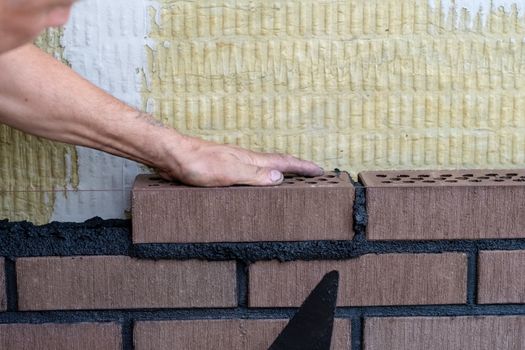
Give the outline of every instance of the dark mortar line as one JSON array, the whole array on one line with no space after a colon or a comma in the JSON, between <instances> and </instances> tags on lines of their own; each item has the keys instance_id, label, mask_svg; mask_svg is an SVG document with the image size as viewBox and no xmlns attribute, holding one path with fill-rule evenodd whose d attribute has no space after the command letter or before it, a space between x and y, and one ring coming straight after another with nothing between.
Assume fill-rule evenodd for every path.
<instances>
[{"instance_id":1,"label":"dark mortar line","mask_svg":"<svg viewBox=\"0 0 525 350\"><path fill-rule=\"evenodd\" d=\"M17 285L16 266L15 259L8 257L4 261L5 284L7 304L7 311L18 311L18 300Z\"/></svg>"},{"instance_id":2,"label":"dark mortar line","mask_svg":"<svg viewBox=\"0 0 525 350\"><path fill-rule=\"evenodd\" d=\"M122 323L122 349L125 350L132 350L134 349L134 345L133 332L134 322L132 318L131 318L124 320Z\"/></svg>"},{"instance_id":3,"label":"dark mortar line","mask_svg":"<svg viewBox=\"0 0 525 350\"><path fill-rule=\"evenodd\" d=\"M67 323L90 322L115 322L129 326L130 322L145 321L179 320L228 319L286 319L291 317L297 312L297 308L273 308L257 309L235 308L233 309L146 309L114 310L95 310L91 311L81 310L52 311L16 312L6 312L0 313L0 323ZM428 305L418 306L376 306L354 307L341 307L336 310L336 318L349 319L373 317L413 317L422 316L435 317L458 316L525 316L525 304L507 304L503 305L442 305L432 306Z\"/></svg>"},{"instance_id":4,"label":"dark mortar line","mask_svg":"<svg viewBox=\"0 0 525 350\"><path fill-rule=\"evenodd\" d=\"M351 350L362 350L363 348L362 346L364 338L364 334L363 319L360 317L356 317L351 320Z\"/></svg>"},{"instance_id":5,"label":"dark mortar line","mask_svg":"<svg viewBox=\"0 0 525 350\"><path fill-rule=\"evenodd\" d=\"M248 265L241 261L236 261L236 285L237 295L238 307L244 308L248 308L248 298L249 282Z\"/></svg>"},{"instance_id":6,"label":"dark mortar line","mask_svg":"<svg viewBox=\"0 0 525 350\"><path fill-rule=\"evenodd\" d=\"M525 250L525 239L460 240L410 241L366 241L356 236L355 240L343 241L313 241L291 242L263 242L241 243L187 244L141 244L133 246L133 256L142 259L173 259L177 260L198 259L210 261L233 260L240 260L246 262L269 260L291 261L296 260L340 260L356 258L368 254L411 253L429 253L460 252L467 253L479 250Z\"/></svg>"},{"instance_id":7,"label":"dark mortar line","mask_svg":"<svg viewBox=\"0 0 525 350\"><path fill-rule=\"evenodd\" d=\"M477 301L477 277L478 265L477 267L478 249L471 250L467 254L467 284L466 288L467 296L467 304L471 305L475 305Z\"/></svg>"}]
</instances>

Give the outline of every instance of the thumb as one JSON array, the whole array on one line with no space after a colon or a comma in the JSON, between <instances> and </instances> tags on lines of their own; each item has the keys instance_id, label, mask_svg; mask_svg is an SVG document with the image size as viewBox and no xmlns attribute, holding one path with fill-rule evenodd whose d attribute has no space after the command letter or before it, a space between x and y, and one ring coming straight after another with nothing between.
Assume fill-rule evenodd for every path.
<instances>
[{"instance_id":1,"label":"thumb","mask_svg":"<svg viewBox=\"0 0 525 350\"><path fill-rule=\"evenodd\" d=\"M245 165L239 170L238 177L238 182L235 183L241 184L257 186L266 186L277 185L283 182L283 174L279 171L275 169L250 165Z\"/></svg>"}]
</instances>

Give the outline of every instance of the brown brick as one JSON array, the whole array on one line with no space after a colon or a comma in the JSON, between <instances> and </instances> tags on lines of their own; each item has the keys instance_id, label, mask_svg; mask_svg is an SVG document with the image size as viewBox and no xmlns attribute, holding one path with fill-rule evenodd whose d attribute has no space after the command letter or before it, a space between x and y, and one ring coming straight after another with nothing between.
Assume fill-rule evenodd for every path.
<instances>
[{"instance_id":1,"label":"brown brick","mask_svg":"<svg viewBox=\"0 0 525 350\"><path fill-rule=\"evenodd\" d=\"M480 253L479 258L478 289L478 302L482 304L499 303L525 303L525 276L523 272L525 271L525 251L485 251Z\"/></svg>"},{"instance_id":2,"label":"brown brick","mask_svg":"<svg viewBox=\"0 0 525 350\"><path fill-rule=\"evenodd\" d=\"M80 323L78 324L4 324L0 325L0 349L18 350L39 349L68 350L119 350L122 348L121 333L121 328L119 325L110 323Z\"/></svg>"},{"instance_id":3,"label":"brown brick","mask_svg":"<svg viewBox=\"0 0 525 350\"><path fill-rule=\"evenodd\" d=\"M19 309L25 310L105 309L138 308L162 308L231 307L236 305L236 270L234 262L215 262L162 260L156 261L140 260L119 256L92 256L90 257L61 257L19 258L16 264L19 299Z\"/></svg>"},{"instance_id":4,"label":"brown brick","mask_svg":"<svg viewBox=\"0 0 525 350\"><path fill-rule=\"evenodd\" d=\"M338 306L385 305L448 304L466 303L466 282L467 272L465 255L457 253L444 253L442 254L402 254L366 255L356 259L341 261L299 261L280 263L276 261L260 262L250 265L249 286L249 304L253 307L283 307L298 306L327 271L336 270L340 271L340 280L338 302Z\"/></svg>"},{"instance_id":5,"label":"brown brick","mask_svg":"<svg viewBox=\"0 0 525 350\"><path fill-rule=\"evenodd\" d=\"M366 319L364 335L365 350L399 349L408 350L464 350L468 349L485 350L521 350L525 348L525 317L511 317L492 316L488 317L427 317L387 318L374 318Z\"/></svg>"},{"instance_id":6,"label":"brown brick","mask_svg":"<svg viewBox=\"0 0 525 350\"><path fill-rule=\"evenodd\" d=\"M367 237L372 240L413 240L458 239L519 238L525 237L525 216L523 212L525 205L525 170L464 170L462 171L399 171L367 172L361 173L359 177L366 187L368 216Z\"/></svg>"},{"instance_id":7,"label":"brown brick","mask_svg":"<svg viewBox=\"0 0 525 350\"><path fill-rule=\"evenodd\" d=\"M5 268L5 262L4 258L0 258L0 311L4 311L7 309L6 290Z\"/></svg>"},{"instance_id":8,"label":"brown brick","mask_svg":"<svg viewBox=\"0 0 525 350\"><path fill-rule=\"evenodd\" d=\"M175 348L173 344L177 344L176 349L188 349L210 350L220 349L251 350L267 350L270 345L287 323L287 320L193 320L191 321L163 321L139 322L135 325L134 338L136 350L170 350ZM335 321L331 350L350 350L350 321L340 319Z\"/></svg>"},{"instance_id":9,"label":"brown brick","mask_svg":"<svg viewBox=\"0 0 525 350\"><path fill-rule=\"evenodd\" d=\"M286 179L282 185L270 187L260 187L240 186L224 188L198 188L168 183L152 175L142 175L136 178L132 195L133 243L188 242L228 242L324 240L344 240L353 238L352 210L354 197L354 189L347 173L328 173L321 177L311 178L295 177Z\"/></svg>"}]
</instances>

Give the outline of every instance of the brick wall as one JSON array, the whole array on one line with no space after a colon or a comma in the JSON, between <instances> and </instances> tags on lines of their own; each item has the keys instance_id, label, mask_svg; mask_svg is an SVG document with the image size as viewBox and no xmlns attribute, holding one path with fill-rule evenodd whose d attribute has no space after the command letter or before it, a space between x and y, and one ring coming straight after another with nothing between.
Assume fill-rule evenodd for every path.
<instances>
[{"instance_id":1,"label":"brick wall","mask_svg":"<svg viewBox=\"0 0 525 350\"><path fill-rule=\"evenodd\" d=\"M224 189L191 188L165 182L153 176L140 177L134 188L133 221L91 219L82 224L54 223L38 227L28 223L0 221L0 337L0 349L266 349L324 273L335 268L341 274L332 349L525 349L525 171L484 171L406 171L361 173L356 184L343 172L331 172L320 178L288 177L282 186L268 188L236 187Z\"/></svg>"}]
</instances>

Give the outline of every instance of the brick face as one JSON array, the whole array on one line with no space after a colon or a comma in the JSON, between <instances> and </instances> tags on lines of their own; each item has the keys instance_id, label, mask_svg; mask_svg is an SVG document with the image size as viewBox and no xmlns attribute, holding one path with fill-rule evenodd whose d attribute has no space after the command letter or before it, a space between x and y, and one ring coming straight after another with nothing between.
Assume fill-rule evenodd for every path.
<instances>
[{"instance_id":1,"label":"brick face","mask_svg":"<svg viewBox=\"0 0 525 350\"><path fill-rule=\"evenodd\" d=\"M300 305L305 298L326 272L334 269L340 271L340 283L338 301L338 306L383 305L450 304L466 303L466 284L467 272L465 255L457 253L445 253L441 254L398 254L366 255L359 258L345 261L298 261L282 263L276 261L258 262L250 265L249 288L249 304L253 307L287 307Z\"/></svg>"},{"instance_id":2,"label":"brick face","mask_svg":"<svg viewBox=\"0 0 525 350\"><path fill-rule=\"evenodd\" d=\"M465 170L463 171L401 171L365 172L358 175L366 187L368 216L367 237L372 240L413 240L458 239L525 238L525 216L522 211L525 206L525 170Z\"/></svg>"},{"instance_id":3,"label":"brick face","mask_svg":"<svg viewBox=\"0 0 525 350\"><path fill-rule=\"evenodd\" d=\"M5 311L7 308L6 290L5 267L5 262L4 258L0 258L0 311Z\"/></svg>"},{"instance_id":4,"label":"brick face","mask_svg":"<svg viewBox=\"0 0 525 350\"><path fill-rule=\"evenodd\" d=\"M478 302L482 304L501 303L525 303L525 276L523 272L525 271L525 251L484 251L479 254Z\"/></svg>"},{"instance_id":5,"label":"brick face","mask_svg":"<svg viewBox=\"0 0 525 350\"><path fill-rule=\"evenodd\" d=\"M364 338L365 350L401 349L406 350L463 350L467 349L486 350L521 350L525 348L525 317L492 317L437 317L375 318L366 319L365 323Z\"/></svg>"},{"instance_id":6,"label":"brick face","mask_svg":"<svg viewBox=\"0 0 525 350\"><path fill-rule=\"evenodd\" d=\"M17 350L40 349L65 350L120 350L122 347L121 332L121 327L117 324L106 323L102 324L88 323L82 323L78 324L0 324L0 349Z\"/></svg>"},{"instance_id":7,"label":"brick face","mask_svg":"<svg viewBox=\"0 0 525 350\"><path fill-rule=\"evenodd\" d=\"M134 331L135 350L188 350L193 349L206 350L225 349L248 350L267 350L270 345L287 323L287 320L197 320L193 321L163 321L141 322L136 323ZM350 349L350 320L335 320L331 350L345 350Z\"/></svg>"},{"instance_id":8,"label":"brick face","mask_svg":"<svg viewBox=\"0 0 525 350\"><path fill-rule=\"evenodd\" d=\"M354 197L354 189L346 173L327 173L323 177L311 178L297 177L286 179L281 186L262 187L197 188L167 183L152 176L143 175L137 178L133 191L133 241L137 243L196 242L298 241L303 240L344 240L353 238L352 210Z\"/></svg>"},{"instance_id":9,"label":"brick face","mask_svg":"<svg viewBox=\"0 0 525 350\"><path fill-rule=\"evenodd\" d=\"M140 260L119 256L93 256L91 257L67 257L19 258L16 265L19 300L19 309L24 310L107 309L138 308L154 308L231 307L236 305L236 268L234 262L172 261L162 260L156 261Z\"/></svg>"}]
</instances>

